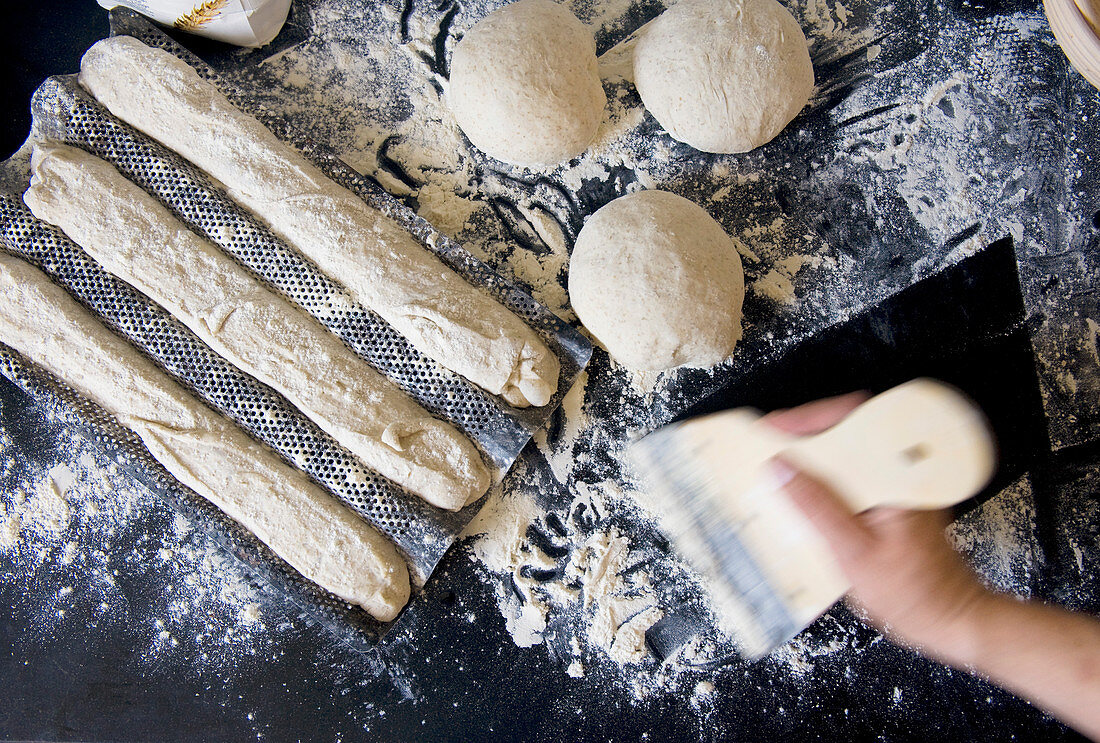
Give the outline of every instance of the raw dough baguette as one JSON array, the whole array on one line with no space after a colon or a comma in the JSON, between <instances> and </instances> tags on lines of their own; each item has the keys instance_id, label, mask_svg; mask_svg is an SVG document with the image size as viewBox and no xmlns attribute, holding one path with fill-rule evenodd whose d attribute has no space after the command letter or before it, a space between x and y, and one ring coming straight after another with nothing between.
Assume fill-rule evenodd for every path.
<instances>
[{"instance_id":1,"label":"raw dough baguette","mask_svg":"<svg viewBox=\"0 0 1100 743\"><path fill-rule=\"evenodd\" d=\"M437 420L313 319L270 290L218 248L190 231L162 205L104 161L73 147L37 143L32 160L33 179L24 199L36 217L59 227L107 269L164 306L213 349L240 368L279 391L323 429L372 468L439 507L454 511L483 495L491 477L472 443L450 424Z\"/></svg>"},{"instance_id":2,"label":"raw dough baguette","mask_svg":"<svg viewBox=\"0 0 1100 743\"><path fill-rule=\"evenodd\" d=\"M153 454L174 476L247 528L305 577L384 621L392 620L410 597L408 570L393 545L351 511L186 392L118 336L112 333L44 274L21 260L0 252L0 338L118 418L121 423L135 432Z\"/></svg>"},{"instance_id":3,"label":"raw dough baguette","mask_svg":"<svg viewBox=\"0 0 1100 743\"><path fill-rule=\"evenodd\" d=\"M114 114L182 155L222 183L232 198L250 210L333 279L345 285L357 301L379 314L424 354L516 406L545 405L557 388L559 361L530 327L484 292L468 283L412 238L400 226L333 181L259 123L230 104L214 85L201 79L194 69L166 51L150 48L132 37L120 36L98 42L89 49L81 62L80 83Z\"/></svg>"}]
</instances>

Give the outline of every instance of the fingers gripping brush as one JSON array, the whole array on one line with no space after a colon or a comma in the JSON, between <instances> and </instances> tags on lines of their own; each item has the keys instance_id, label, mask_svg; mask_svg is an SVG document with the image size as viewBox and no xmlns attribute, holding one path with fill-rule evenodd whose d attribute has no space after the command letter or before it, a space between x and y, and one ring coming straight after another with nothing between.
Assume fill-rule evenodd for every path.
<instances>
[{"instance_id":1,"label":"fingers gripping brush","mask_svg":"<svg viewBox=\"0 0 1100 743\"><path fill-rule=\"evenodd\" d=\"M894 388L867 401L836 426L812 437L794 437L771 427L751 408L727 411L666 426L636 442L630 451L660 507L662 527L678 550L701 572L709 584L720 622L751 659L760 658L796 635L839 599L850 587L827 543L811 522L768 479L767 461L779 455L833 489L855 513L877 506L929 509L951 506L979 492L989 482L995 467L995 445L984 416L976 406L953 388L932 380L918 379Z\"/></svg>"}]
</instances>

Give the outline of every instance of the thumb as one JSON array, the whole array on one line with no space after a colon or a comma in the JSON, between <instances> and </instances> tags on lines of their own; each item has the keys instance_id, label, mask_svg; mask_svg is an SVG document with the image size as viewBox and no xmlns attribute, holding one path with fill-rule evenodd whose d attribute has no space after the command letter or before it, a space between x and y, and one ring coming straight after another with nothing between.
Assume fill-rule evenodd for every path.
<instances>
[{"instance_id":1,"label":"thumb","mask_svg":"<svg viewBox=\"0 0 1100 743\"><path fill-rule=\"evenodd\" d=\"M873 540L872 533L851 510L847 503L828 486L781 458L774 458L768 463L769 473L777 484L778 488L815 527L824 538L840 562L844 564L866 552Z\"/></svg>"}]
</instances>

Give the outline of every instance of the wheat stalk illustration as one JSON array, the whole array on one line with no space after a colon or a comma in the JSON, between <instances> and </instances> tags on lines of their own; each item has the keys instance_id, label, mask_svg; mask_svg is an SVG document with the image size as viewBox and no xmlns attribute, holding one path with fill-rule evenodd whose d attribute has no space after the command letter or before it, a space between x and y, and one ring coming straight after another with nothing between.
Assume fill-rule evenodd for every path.
<instances>
[{"instance_id":1,"label":"wheat stalk illustration","mask_svg":"<svg viewBox=\"0 0 1100 743\"><path fill-rule=\"evenodd\" d=\"M173 24L176 28L186 31L195 31L215 19L226 4L228 0L205 0L190 11L178 17Z\"/></svg>"}]
</instances>

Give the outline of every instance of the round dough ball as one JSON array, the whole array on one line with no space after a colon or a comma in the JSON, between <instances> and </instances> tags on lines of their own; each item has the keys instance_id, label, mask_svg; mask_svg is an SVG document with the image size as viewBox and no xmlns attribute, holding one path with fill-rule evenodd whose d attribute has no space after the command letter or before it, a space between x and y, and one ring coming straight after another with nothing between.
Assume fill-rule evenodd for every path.
<instances>
[{"instance_id":1,"label":"round dough ball","mask_svg":"<svg viewBox=\"0 0 1100 743\"><path fill-rule=\"evenodd\" d=\"M579 234L570 261L568 289L571 302L581 321L619 363L636 370L660 370L682 365L708 367L728 357L740 338L744 281L740 257L729 235L702 207L675 194L653 190L634 193L612 201L590 217Z\"/></svg>"},{"instance_id":2,"label":"round dough ball","mask_svg":"<svg viewBox=\"0 0 1100 743\"><path fill-rule=\"evenodd\" d=\"M460 127L474 145L494 158L518 165L553 165L581 154L596 135L607 102L599 76L594 40L590 32L569 10L550 0L522 0L495 11L480 21L460 40L453 52L448 100Z\"/></svg>"},{"instance_id":3,"label":"round dough ball","mask_svg":"<svg viewBox=\"0 0 1100 743\"><path fill-rule=\"evenodd\" d=\"M658 17L637 42L634 54L634 81L645 106L672 137L702 151L720 153L746 152L772 140L804 108L814 87L814 74L805 37L795 18L775 0L682 0Z\"/></svg>"}]
</instances>

